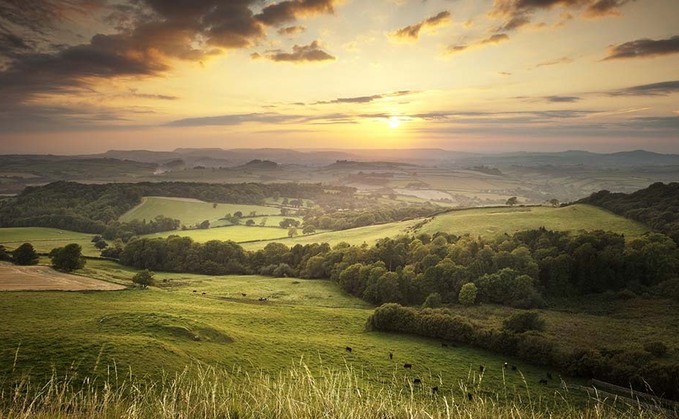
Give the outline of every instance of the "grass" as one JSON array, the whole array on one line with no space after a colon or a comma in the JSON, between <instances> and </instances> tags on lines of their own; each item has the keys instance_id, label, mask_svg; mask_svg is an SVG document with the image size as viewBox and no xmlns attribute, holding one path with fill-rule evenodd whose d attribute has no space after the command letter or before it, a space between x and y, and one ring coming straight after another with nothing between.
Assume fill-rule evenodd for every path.
<instances>
[{"instance_id":1,"label":"grass","mask_svg":"<svg viewBox=\"0 0 679 419\"><path fill-rule=\"evenodd\" d=\"M482 417L504 419L521 417L542 418L574 418L597 419L626 417L631 418L664 418L667 412L646 410L637 405L597 398L590 399L584 407L568 403L566 391L560 391L548 397L533 398L528 387L518 394L493 396L483 394L483 381L460 383L459 387L432 394L429 387L413 385L404 381L396 371L381 384L365 386L365 381L374 381L362 371L346 366L311 369L301 361L274 375L262 372L246 373L239 369L225 369L192 365L178 374L165 376L157 382L137 379L133 376L119 375L114 368L103 381L82 381L70 376L61 378L54 376L41 386L28 381L20 381L9 391L0 394L0 415L6 419L71 417L138 418L302 418L429 418L433 419ZM467 394L476 395L469 401Z\"/></svg>"},{"instance_id":2,"label":"grass","mask_svg":"<svg viewBox=\"0 0 679 419\"><path fill-rule=\"evenodd\" d=\"M0 228L0 244L9 249L13 249L27 242L31 243L38 253L49 253L52 249L74 243L81 245L84 256L99 256L100 252L91 241L93 235L89 234L51 228L35 227L12 227L10 228Z\"/></svg>"},{"instance_id":3,"label":"grass","mask_svg":"<svg viewBox=\"0 0 679 419\"><path fill-rule=\"evenodd\" d=\"M579 204L559 208L537 207L479 208L449 212L435 217L417 231L432 234L438 231L442 231L459 235L467 233L476 236L493 236L506 233L511 234L517 231L542 227L553 230L565 231L596 230L600 229L613 231L632 237L641 235L650 230L642 224L616 215L610 212L593 206Z\"/></svg>"},{"instance_id":4,"label":"grass","mask_svg":"<svg viewBox=\"0 0 679 419\"><path fill-rule=\"evenodd\" d=\"M342 293L335 283L327 281L234 276L216 277L185 274L157 274L159 286L144 291L134 290L92 293L64 292L10 292L0 293L0 375L0 385L17 379L27 373L36 381L49 380L53 373L75 375L79 380L86 376L107 375L106 366L116 364L119 371L132 371L141 378L160 379L163 371L173 375L192 363L230 368L237 367L247 374L262 372L275 375L303 357L310 369L347 366L368 376L366 385L379 385L397 374L399 381L420 377L425 386L438 386L442 392L451 392L470 380L470 370L477 371L480 364L485 365L484 389L490 393L523 388L525 383L534 384L546 373L542 369L516 360L509 360L519 366L521 372L504 376L502 367L505 357L467 347L443 348L437 340L365 331L364 324L374 307ZM115 277L118 282L128 281L134 273L108 261L90 261L87 269L98 271L101 277ZM560 387L556 381L547 386L536 386L535 395L547 397ZM405 362L414 364L412 371L401 368ZM259 297L267 297L269 301L259 302ZM392 361L387 356L390 351L395 355ZM344 351L346 346L352 347L352 353Z\"/></svg>"},{"instance_id":5,"label":"grass","mask_svg":"<svg viewBox=\"0 0 679 419\"><path fill-rule=\"evenodd\" d=\"M145 197L141 204L121 216L119 221L126 222L134 219L141 220L151 220L160 215L175 219L179 219L181 223L188 226L192 226L205 220L209 220L211 224L216 222L227 214L232 214L240 210L245 217L254 211L258 215L280 215L280 208L254 205L228 204L221 203L214 207L213 203L205 202L193 199L179 198L153 197Z\"/></svg>"},{"instance_id":6,"label":"grass","mask_svg":"<svg viewBox=\"0 0 679 419\"><path fill-rule=\"evenodd\" d=\"M198 242L206 242L210 240L220 240L224 241L229 240L236 242L242 242L256 240L267 240L287 238L289 230L280 228L252 226L250 227L242 225L237 226L230 226L200 230L171 231L146 235L141 237L152 238L163 238L172 235L178 235L184 237L189 237Z\"/></svg>"},{"instance_id":7,"label":"grass","mask_svg":"<svg viewBox=\"0 0 679 419\"><path fill-rule=\"evenodd\" d=\"M265 247L268 243L275 242L279 242L291 247L297 244L327 243L333 246L341 242L345 242L352 245L361 245L366 242L369 245L376 243L380 239L406 233L421 220L410 220L398 222L369 226L337 231L325 232L307 235L302 235L292 238L246 243L242 244L244 248L250 250L256 250Z\"/></svg>"}]
</instances>

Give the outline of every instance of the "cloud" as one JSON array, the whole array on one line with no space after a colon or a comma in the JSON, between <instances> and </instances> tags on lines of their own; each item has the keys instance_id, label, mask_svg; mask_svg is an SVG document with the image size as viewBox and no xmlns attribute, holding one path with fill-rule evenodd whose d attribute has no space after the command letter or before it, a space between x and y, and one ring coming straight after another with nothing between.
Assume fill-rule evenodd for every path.
<instances>
[{"instance_id":1,"label":"cloud","mask_svg":"<svg viewBox=\"0 0 679 419\"><path fill-rule=\"evenodd\" d=\"M679 92L679 80L675 80L673 81L668 81L634 86L616 90L608 91L607 94L611 96L666 96L674 93Z\"/></svg>"},{"instance_id":2,"label":"cloud","mask_svg":"<svg viewBox=\"0 0 679 419\"><path fill-rule=\"evenodd\" d=\"M494 34L488 38L484 39L479 42L481 44L496 44L505 41L509 40L509 36L503 33L499 33L501 34Z\"/></svg>"},{"instance_id":3,"label":"cloud","mask_svg":"<svg viewBox=\"0 0 679 419\"><path fill-rule=\"evenodd\" d=\"M303 117L295 115L287 115L276 113L249 113L247 114L234 114L208 117L188 118L173 121L166 124L167 126L176 127L216 126L232 126L252 122L257 122L275 124L291 122L299 120Z\"/></svg>"},{"instance_id":4,"label":"cloud","mask_svg":"<svg viewBox=\"0 0 679 419\"><path fill-rule=\"evenodd\" d=\"M404 27L393 32L389 35L391 39L402 41L414 41L418 39L422 29L432 29L449 24L451 15L450 11L443 11L434 16L415 24Z\"/></svg>"},{"instance_id":5,"label":"cloud","mask_svg":"<svg viewBox=\"0 0 679 419\"><path fill-rule=\"evenodd\" d=\"M269 26L276 26L288 22L294 21L299 17L325 13L330 14L334 13L334 5L338 0L288 0L266 6L262 10L255 18L260 21Z\"/></svg>"},{"instance_id":6,"label":"cloud","mask_svg":"<svg viewBox=\"0 0 679 419\"><path fill-rule=\"evenodd\" d=\"M574 60L570 57L565 56L563 57L551 60L541 62L535 65L535 68L539 68L539 67L556 65L561 64L565 64L572 63Z\"/></svg>"},{"instance_id":7,"label":"cloud","mask_svg":"<svg viewBox=\"0 0 679 419\"><path fill-rule=\"evenodd\" d=\"M285 35L289 36L294 35L305 32L306 28L303 26L287 26L289 27L285 27L281 28L277 31L279 35Z\"/></svg>"},{"instance_id":8,"label":"cloud","mask_svg":"<svg viewBox=\"0 0 679 419\"><path fill-rule=\"evenodd\" d=\"M143 99L162 100L166 100L171 101L181 99L177 96L158 94L141 93L136 90L138 89L130 89L130 96Z\"/></svg>"},{"instance_id":9,"label":"cloud","mask_svg":"<svg viewBox=\"0 0 679 419\"><path fill-rule=\"evenodd\" d=\"M641 39L624 43L619 45L613 46L609 48L609 55L603 59L605 60L635 58L642 58L653 57L672 54L679 53L679 36L674 36L667 39L654 40L650 39Z\"/></svg>"},{"instance_id":10,"label":"cloud","mask_svg":"<svg viewBox=\"0 0 679 419\"><path fill-rule=\"evenodd\" d=\"M255 53L251 56L254 58L264 57L273 61L280 62L310 62L333 61L337 58L322 50L318 42L319 41L314 41L308 45L294 45L292 48L292 52L286 52L279 50L268 51L263 55Z\"/></svg>"},{"instance_id":11,"label":"cloud","mask_svg":"<svg viewBox=\"0 0 679 419\"><path fill-rule=\"evenodd\" d=\"M417 92L407 90L402 90L404 91L399 91L388 93L371 95L367 96L350 97L344 98L339 98L328 101L322 101L314 102L313 105L322 104L328 104L365 103L369 103L378 100L389 98L404 96L412 94Z\"/></svg>"},{"instance_id":12,"label":"cloud","mask_svg":"<svg viewBox=\"0 0 679 419\"><path fill-rule=\"evenodd\" d=\"M543 99L549 102L556 103L572 103L581 100L581 98L576 96L559 96L553 95L555 96L547 96L543 97Z\"/></svg>"},{"instance_id":13,"label":"cloud","mask_svg":"<svg viewBox=\"0 0 679 419\"><path fill-rule=\"evenodd\" d=\"M527 25L531 22L534 14L539 11L548 10L559 8L569 11L577 10L582 12L582 16L590 18L619 14L619 8L625 4L633 0L495 0L492 8L488 14L493 18L504 21L497 30L500 32L515 30Z\"/></svg>"}]
</instances>

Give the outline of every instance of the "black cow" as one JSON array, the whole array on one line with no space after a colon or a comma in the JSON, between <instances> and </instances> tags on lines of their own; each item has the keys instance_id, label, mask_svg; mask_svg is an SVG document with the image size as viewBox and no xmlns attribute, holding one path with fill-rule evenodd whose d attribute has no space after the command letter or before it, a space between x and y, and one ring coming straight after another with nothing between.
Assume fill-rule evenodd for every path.
<instances>
[{"instance_id":1,"label":"black cow","mask_svg":"<svg viewBox=\"0 0 679 419\"><path fill-rule=\"evenodd\" d=\"M437 394L439 389L438 390L438 386L435 386L431 388L432 394Z\"/></svg>"},{"instance_id":2,"label":"black cow","mask_svg":"<svg viewBox=\"0 0 679 419\"><path fill-rule=\"evenodd\" d=\"M193 293L197 293L197 290L193 290Z\"/></svg>"},{"instance_id":3,"label":"black cow","mask_svg":"<svg viewBox=\"0 0 679 419\"><path fill-rule=\"evenodd\" d=\"M393 358L393 353L391 352L390 351L388 355L390 360L394 359Z\"/></svg>"},{"instance_id":4,"label":"black cow","mask_svg":"<svg viewBox=\"0 0 679 419\"><path fill-rule=\"evenodd\" d=\"M412 364L408 363L406 363L402 366L406 369L412 369Z\"/></svg>"},{"instance_id":5,"label":"black cow","mask_svg":"<svg viewBox=\"0 0 679 419\"><path fill-rule=\"evenodd\" d=\"M206 295L207 293L206 292L202 292L202 295Z\"/></svg>"},{"instance_id":6,"label":"black cow","mask_svg":"<svg viewBox=\"0 0 679 419\"><path fill-rule=\"evenodd\" d=\"M245 293L241 293L241 294L244 298L247 294Z\"/></svg>"},{"instance_id":7,"label":"black cow","mask_svg":"<svg viewBox=\"0 0 679 419\"><path fill-rule=\"evenodd\" d=\"M346 352L352 352L352 348L347 346L348 347L345 347Z\"/></svg>"},{"instance_id":8,"label":"black cow","mask_svg":"<svg viewBox=\"0 0 679 419\"><path fill-rule=\"evenodd\" d=\"M417 378L416 377L413 381L413 384L421 384L421 379Z\"/></svg>"},{"instance_id":9,"label":"black cow","mask_svg":"<svg viewBox=\"0 0 679 419\"><path fill-rule=\"evenodd\" d=\"M485 371L485 367L482 365L480 365L479 368L479 372L483 373Z\"/></svg>"},{"instance_id":10,"label":"black cow","mask_svg":"<svg viewBox=\"0 0 679 419\"><path fill-rule=\"evenodd\" d=\"M471 393L467 393L467 397L469 401L472 401L473 399L473 394Z\"/></svg>"}]
</instances>

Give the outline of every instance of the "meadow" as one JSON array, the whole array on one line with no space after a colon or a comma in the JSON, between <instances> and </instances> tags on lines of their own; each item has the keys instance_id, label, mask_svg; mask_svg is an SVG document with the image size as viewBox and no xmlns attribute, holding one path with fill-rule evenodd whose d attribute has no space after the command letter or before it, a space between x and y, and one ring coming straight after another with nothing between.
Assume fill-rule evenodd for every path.
<instances>
[{"instance_id":1,"label":"meadow","mask_svg":"<svg viewBox=\"0 0 679 419\"><path fill-rule=\"evenodd\" d=\"M28 242L32 244L38 253L49 253L53 248L62 247L70 243L76 243L82 246L84 256L99 256L100 252L91 241L93 235L91 234L70 231L52 228L34 227L10 227L8 228L0 228L0 245L4 245L7 249L13 249L24 243Z\"/></svg>"},{"instance_id":2,"label":"meadow","mask_svg":"<svg viewBox=\"0 0 679 419\"><path fill-rule=\"evenodd\" d=\"M280 215L280 209L276 207L253 205L229 204L220 203L215 206L215 204L197 200L196 199L161 197L144 197L141 204L119 217L121 222L127 222L133 220L153 220L157 215L162 215L166 217L180 220L181 224L188 226L192 226L207 219L212 224L217 222L227 214L233 214L240 210L245 217L254 211L258 215Z\"/></svg>"},{"instance_id":3,"label":"meadow","mask_svg":"<svg viewBox=\"0 0 679 419\"><path fill-rule=\"evenodd\" d=\"M416 231L431 234L441 231L458 235L468 233L474 236L490 237L505 233L511 234L517 231L542 227L551 230L563 231L596 230L601 229L613 231L631 237L641 235L650 230L642 224L616 215L610 212L594 206L579 204L556 208L543 206L537 207L510 207L480 208L461 210L455 210L436 216Z\"/></svg>"},{"instance_id":4,"label":"meadow","mask_svg":"<svg viewBox=\"0 0 679 419\"><path fill-rule=\"evenodd\" d=\"M183 237L189 237L198 242L206 242L212 240L218 240L225 241L230 240L238 243L261 240L266 240L283 239L288 237L288 230L278 227L266 227L237 225L235 226L229 226L206 229L174 231L150 234L141 236L145 238L164 238L173 235L179 235Z\"/></svg>"}]
</instances>

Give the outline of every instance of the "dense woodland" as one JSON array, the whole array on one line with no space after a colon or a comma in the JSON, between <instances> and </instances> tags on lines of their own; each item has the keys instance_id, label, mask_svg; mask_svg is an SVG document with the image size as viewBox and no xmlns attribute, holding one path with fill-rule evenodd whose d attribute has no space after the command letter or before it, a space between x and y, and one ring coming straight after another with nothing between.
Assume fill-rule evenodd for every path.
<instances>
[{"instance_id":1,"label":"dense woodland","mask_svg":"<svg viewBox=\"0 0 679 419\"><path fill-rule=\"evenodd\" d=\"M659 182L651 185L647 188L629 194L619 193L612 193L605 190L595 193L588 197L579 201L585 203L599 206L622 216L639 221L658 231L662 232L670 236L679 245L679 183L672 183L664 184Z\"/></svg>"}]
</instances>

